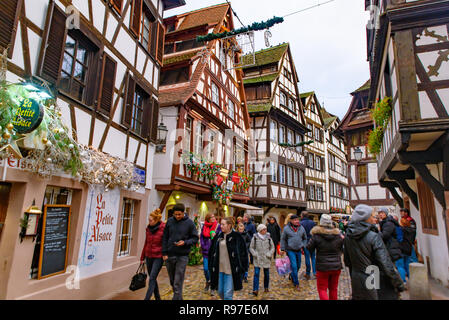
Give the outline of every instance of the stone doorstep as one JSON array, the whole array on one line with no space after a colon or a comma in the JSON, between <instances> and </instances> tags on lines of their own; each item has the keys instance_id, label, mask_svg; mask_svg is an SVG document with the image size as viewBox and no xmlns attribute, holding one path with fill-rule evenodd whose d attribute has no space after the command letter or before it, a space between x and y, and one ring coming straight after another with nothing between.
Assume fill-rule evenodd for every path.
<instances>
[{"instance_id":1,"label":"stone doorstep","mask_svg":"<svg viewBox=\"0 0 449 320\"><path fill-rule=\"evenodd\" d=\"M436 280L432 278L429 278L429 284L431 292L432 300L449 300L449 288L445 287L440 283ZM409 292L407 289L406 291L401 293L401 300L409 300Z\"/></svg>"}]
</instances>

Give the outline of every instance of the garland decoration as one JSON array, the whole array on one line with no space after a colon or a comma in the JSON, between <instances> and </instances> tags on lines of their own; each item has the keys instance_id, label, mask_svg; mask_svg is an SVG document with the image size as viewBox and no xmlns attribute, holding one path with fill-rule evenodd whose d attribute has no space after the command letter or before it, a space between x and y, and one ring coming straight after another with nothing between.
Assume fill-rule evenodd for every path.
<instances>
[{"instance_id":1,"label":"garland decoration","mask_svg":"<svg viewBox=\"0 0 449 320\"><path fill-rule=\"evenodd\" d=\"M285 19L281 17L274 17L264 22L255 22L251 25L230 31L219 33L210 33L204 36L197 36L197 42L205 42L228 37L252 31L258 31L270 28L276 24L282 23Z\"/></svg>"},{"instance_id":2,"label":"garland decoration","mask_svg":"<svg viewBox=\"0 0 449 320\"><path fill-rule=\"evenodd\" d=\"M385 130L389 122L392 112L392 97L386 97L377 102L375 106L371 111L372 116L376 125L374 129L369 132L368 141L368 146L369 152L376 155L380 153L382 145Z\"/></svg>"},{"instance_id":3,"label":"garland decoration","mask_svg":"<svg viewBox=\"0 0 449 320\"><path fill-rule=\"evenodd\" d=\"M296 143L298 144L281 143L279 143L279 146L284 147L292 148L296 147L300 147L305 145L309 145L315 142L313 140L309 140L311 141Z\"/></svg>"},{"instance_id":4,"label":"garland decoration","mask_svg":"<svg viewBox=\"0 0 449 320\"><path fill-rule=\"evenodd\" d=\"M6 81L7 51L5 50L0 56L0 159L5 159L12 156L18 159L22 159L22 168L27 171L33 172L45 178L50 178L57 172L64 172L79 180L91 184L101 184L105 186L105 191L116 186L137 190L139 186L133 163L106 154L91 147L83 146L73 139L73 135L69 128L63 123L61 110L52 96L48 94L51 89L30 83L13 84Z\"/></svg>"}]
</instances>

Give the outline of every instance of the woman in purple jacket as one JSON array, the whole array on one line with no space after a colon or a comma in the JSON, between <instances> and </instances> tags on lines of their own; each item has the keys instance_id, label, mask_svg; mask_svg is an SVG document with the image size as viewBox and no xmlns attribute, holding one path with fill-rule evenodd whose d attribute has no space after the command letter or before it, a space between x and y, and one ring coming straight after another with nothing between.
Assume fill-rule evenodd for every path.
<instances>
[{"instance_id":1,"label":"woman in purple jacket","mask_svg":"<svg viewBox=\"0 0 449 320\"><path fill-rule=\"evenodd\" d=\"M208 269L209 252L214 236L218 234L221 230L220 223L219 225L213 213L208 213L205 218L205 222L202 229L200 239L201 248L203 257L203 265L204 273L206 280L206 286L204 290L206 292L208 292L210 288L210 273Z\"/></svg>"}]
</instances>

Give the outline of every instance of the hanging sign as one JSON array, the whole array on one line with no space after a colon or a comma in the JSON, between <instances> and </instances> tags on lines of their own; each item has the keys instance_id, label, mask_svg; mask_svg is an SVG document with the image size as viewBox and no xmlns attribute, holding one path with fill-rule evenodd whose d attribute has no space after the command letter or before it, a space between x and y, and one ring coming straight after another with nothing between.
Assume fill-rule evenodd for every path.
<instances>
[{"instance_id":1,"label":"hanging sign","mask_svg":"<svg viewBox=\"0 0 449 320\"><path fill-rule=\"evenodd\" d=\"M44 112L43 106L33 99L27 98L21 102L20 106L16 109L12 119L12 123L16 132L23 134L29 133L37 129L43 120Z\"/></svg>"}]
</instances>

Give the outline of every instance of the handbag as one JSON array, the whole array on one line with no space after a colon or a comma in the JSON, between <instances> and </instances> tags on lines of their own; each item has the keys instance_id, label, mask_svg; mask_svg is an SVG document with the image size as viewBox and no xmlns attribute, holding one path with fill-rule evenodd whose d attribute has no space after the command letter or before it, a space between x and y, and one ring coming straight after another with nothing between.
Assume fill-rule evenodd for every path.
<instances>
[{"instance_id":1,"label":"handbag","mask_svg":"<svg viewBox=\"0 0 449 320\"><path fill-rule=\"evenodd\" d=\"M146 285L147 274L145 272L145 264L143 263L141 263L137 270L136 274L132 277L131 283L129 287L129 288L131 291L135 291L145 287Z\"/></svg>"},{"instance_id":2,"label":"handbag","mask_svg":"<svg viewBox=\"0 0 449 320\"><path fill-rule=\"evenodd\" d=\"M280 258L276 259L275 263L276 265L276 269L279 275L283 276L288 274L291 273L291 266L290 261L288 257L283 257L285 258Z\"/></svg>"}]
</instances>

